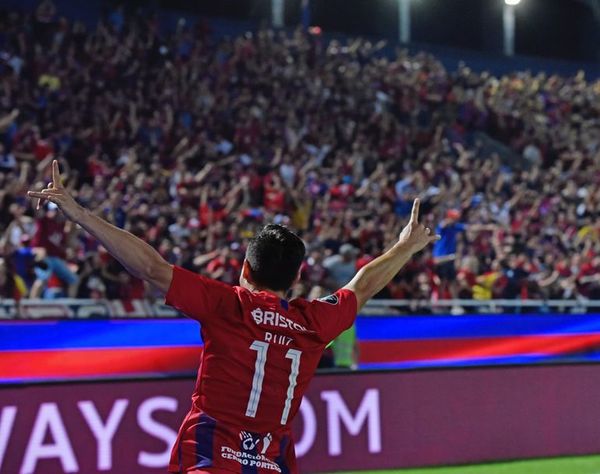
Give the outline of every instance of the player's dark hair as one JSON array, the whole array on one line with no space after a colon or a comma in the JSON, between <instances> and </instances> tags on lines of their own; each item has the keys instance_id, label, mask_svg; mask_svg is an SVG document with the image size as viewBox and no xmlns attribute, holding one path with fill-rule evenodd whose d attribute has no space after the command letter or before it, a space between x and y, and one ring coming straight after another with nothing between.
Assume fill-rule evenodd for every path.
<instances>
[{"instance_id":1,"label":"player's dark hair","mask_svg":"<svg viewBox=\"0 0 600 474\"><path fill-rule=\"evenodd\" d=\"M269 224L264 227L251 239L246 252L246 259L249 265L251 278L253 282L264 288L277 291L286 291L292 286L305 255L305 246L301 239L287 228L277 224Z\"/></svg>"}]
</instances>

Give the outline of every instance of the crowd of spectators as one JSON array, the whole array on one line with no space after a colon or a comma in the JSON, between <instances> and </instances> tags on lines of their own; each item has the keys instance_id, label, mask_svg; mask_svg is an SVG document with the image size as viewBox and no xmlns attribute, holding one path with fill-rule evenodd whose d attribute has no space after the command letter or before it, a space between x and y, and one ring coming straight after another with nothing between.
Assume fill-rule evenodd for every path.
<instances>
[{"instance_id":1,"label":"crowd of spectators","mask_svg":"<svg viewBox=\"0 0 600 474\"><path fill-rule=\"evenodd\" d=\"M465 298L598 298L600 287L600 82L588 82L582 73L570 78L518 72L500 78L462 66L450 73L433 56L397 50L393 57L382 53L383 44L360 39L326 41L319 35L262 30L232 38L215 38L208 23L179 23L175 31L163 31L157 16L112 10L92 29L62 17L50 0L43 0L33 13L10 11L0 16L0 297L152 298L152 291L126 273L93 239L47 204L39 208L25 196L26 189L43 187L49 180L49 162L57 157L69 187L82 205L153 244L168 261L232 284L237 281L247 241L266 222L282 223L296 230L307 243L307 258L294 294L315 297L347 282L355 271L396 240L415 197L421 197L422 220L443 236L435 246L412 260L379 297L420 299Z\"/></svg>"}]
</instances>

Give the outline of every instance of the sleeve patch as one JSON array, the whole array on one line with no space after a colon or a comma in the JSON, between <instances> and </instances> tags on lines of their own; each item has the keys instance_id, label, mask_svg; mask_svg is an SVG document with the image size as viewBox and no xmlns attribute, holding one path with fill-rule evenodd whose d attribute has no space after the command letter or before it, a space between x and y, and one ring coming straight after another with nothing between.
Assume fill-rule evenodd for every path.
<instances>
[{"instance_id":1,"label":"sleeve patch","mask_svg":"<svg viewBox=\"0 0 600 474\"><path fill-rule=\"evenodd\" d=\"M339 303L339 299L337 295L333 294L318 299L318 301L324 302L333 305L335 305Z\"/></svg>"}]
</instances>

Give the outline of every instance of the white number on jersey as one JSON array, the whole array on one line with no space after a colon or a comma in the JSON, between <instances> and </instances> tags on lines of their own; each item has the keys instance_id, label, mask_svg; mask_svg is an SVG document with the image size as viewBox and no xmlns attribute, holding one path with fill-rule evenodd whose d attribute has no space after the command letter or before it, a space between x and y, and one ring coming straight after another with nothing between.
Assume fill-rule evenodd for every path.
<instances>
[{"instance_id":1,"label":"white number on jersey","mask_svg":"<svg viewBox=\"0 0 600 474\"><path fill-rule=\"evenodd\" d=\"M252 387L246 411L246 416L255 418L261 395L269 344L263 341L255 341L250 345L250 349L256 351L257 355L255 365L255 370L252 383ZM301 351L294 349L289 349L285 357L291 360L291 368L286 398L280 422L282 426L287 423L297 381L300 365Z\"/></svg>"}]
</instances>

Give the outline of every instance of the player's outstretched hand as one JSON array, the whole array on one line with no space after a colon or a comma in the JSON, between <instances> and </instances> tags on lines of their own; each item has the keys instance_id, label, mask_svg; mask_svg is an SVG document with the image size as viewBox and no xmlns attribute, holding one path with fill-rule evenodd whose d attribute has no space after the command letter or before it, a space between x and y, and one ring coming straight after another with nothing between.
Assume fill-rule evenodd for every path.
<instances>
[{"instance_id":1,"label":"player's outstretched hand","mask_svg":"<svg viewBox=\"0 0 600 474\"><path fill-rule=\"evenodd\" d=\"M419 211L420 201L417 197L414 201L409 222L402 231L399 238L399 242L410 247L413 253L417 253L429 244L440 239L440 235L432 235L431 230L418 222L419 216Z\"/></svg>"},{"instance_id":2,"label":"player's outstretched hand","mask_svg":"<svg viewBox=\"0 0 600 474\"><path fill-rule=\"evenodd\" d=\"M52 182L48 184L47 188L40 191L29 191L27 196L34 198L38 198L38 209L40 204L44 199L57 205L66 216L68 218L76 222L85 210L77 203L65 188L62 183L59 170L58 161L54 160L52 163Z\"/></svg>"}]
</instances>

